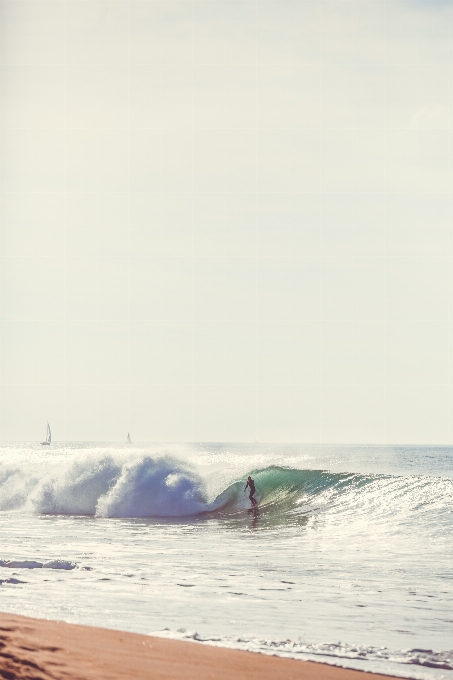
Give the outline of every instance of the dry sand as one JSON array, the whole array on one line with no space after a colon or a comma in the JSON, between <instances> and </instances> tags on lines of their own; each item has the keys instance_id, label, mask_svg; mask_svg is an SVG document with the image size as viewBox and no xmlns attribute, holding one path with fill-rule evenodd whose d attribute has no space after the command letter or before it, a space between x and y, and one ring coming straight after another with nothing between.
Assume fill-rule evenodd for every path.
<instances>
[{"instance_id":1,"label":"dry sand","mask_svg":"<svg viewBox=\"0 0 453 680\"><path fill-rule=\"evenodd\" d=\"M322 664L272 657L266 655L159 638L135 634L0 613L0 677L9 680L21 679L34 680L105 680L109 679L134 680L154 679L159 680L279 680L283 679L318 680L363 680L364 674L358 671L342 669ZM373 675L371 680L378 680L387 676Z\"/></svg>"}]
</instances>

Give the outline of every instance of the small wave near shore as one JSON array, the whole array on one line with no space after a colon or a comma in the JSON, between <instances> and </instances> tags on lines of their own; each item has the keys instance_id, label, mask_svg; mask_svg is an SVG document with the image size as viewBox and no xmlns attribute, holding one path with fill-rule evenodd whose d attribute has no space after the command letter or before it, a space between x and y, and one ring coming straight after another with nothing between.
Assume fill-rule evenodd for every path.
<instances>
[{"instance_id":1,"label":"small wave near shore","mask_svg":"<svg viewBox=\"0 0 453 680\"><path fill-rule=\"evenodd\" d=\"M151 632L152 635L171 639L192 641L212 645L297 659L308 660L343 667L355 667L361 670L389 673L415 679L427 677L422 673L415 672L413 667L453 671L453 650L445 651L437 651L430 649L413 648L401 650L392 650L383 646L379 647L342 643L311 643L300 640L272 640L254 637L238 636L223 636L203 634L182 628L175 631L167 629ZM401 665L406 667L407 671L401 670ZM440 678L448 677L441 673Z\"/></svg>"}]
</instances>

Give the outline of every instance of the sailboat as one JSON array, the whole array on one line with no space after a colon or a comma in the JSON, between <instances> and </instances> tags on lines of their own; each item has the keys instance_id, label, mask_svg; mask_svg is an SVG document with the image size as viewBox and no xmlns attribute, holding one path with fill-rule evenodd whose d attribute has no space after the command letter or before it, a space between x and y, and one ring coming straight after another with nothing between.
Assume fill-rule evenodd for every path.
<instances>
[{"instance_id":1,"label":"sailboat","mask_svg":"<svg viewBox=\"0 0 453 680\"><path fill-rule=\"evenodd\" d=\"M41 441L41 445L50 445L51 443L51 431L48 421L47 423L47 429L46 440L42 442Z\"/></svg>"},{"instance_id":2,"label":"sailboat","mask_svg":"<svg viewBox=\"0 0 453 680\"><path fill-rule=\"evenodd\" d=\"M129 432L127 435L127 438L126 442L127 444L131 444L132 442Z\"/></svg>"}]
</instances>

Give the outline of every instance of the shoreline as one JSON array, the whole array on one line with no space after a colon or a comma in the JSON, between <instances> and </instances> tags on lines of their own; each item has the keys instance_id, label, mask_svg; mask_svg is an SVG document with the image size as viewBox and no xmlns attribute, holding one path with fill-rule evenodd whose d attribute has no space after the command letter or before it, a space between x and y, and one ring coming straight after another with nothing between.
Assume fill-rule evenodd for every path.
<instances>
[{"instance_id":1,"label":"shoreline","mask_svg":"<svg viewBox=\"0 0 453 680\"><path fill-rule=\"evenodd\" d=\"M230 649L133 633L42 619L38 619L0 612L0 677L11 680L110 680L117 678L123 680L226 680L279 680L284 677L290 680L363 680L363 671L347 669L316 662L289 659L246 651ZM372 673L376 680L395 677Z\"/></svg>"}]
</instances>

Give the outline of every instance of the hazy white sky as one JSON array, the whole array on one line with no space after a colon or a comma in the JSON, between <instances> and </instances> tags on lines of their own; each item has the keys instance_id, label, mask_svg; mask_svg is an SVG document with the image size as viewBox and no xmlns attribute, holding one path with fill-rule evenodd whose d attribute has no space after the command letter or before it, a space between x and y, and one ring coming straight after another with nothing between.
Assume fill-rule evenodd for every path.
<instances>
[{"instance_id":1,"label":"hazy white sky","mask_svg":"<svg viewBox=\"0 0 453 680\"><path fill-rule=\"evenodd\" d=\"M373 0L1 0L1 384L0 439L43 439L47 418L57 439L123 440L129 430L134 440L453 443L453 359L451 341L451 148L453 11L451 1Z\"/></svg>"}]
</instances>

